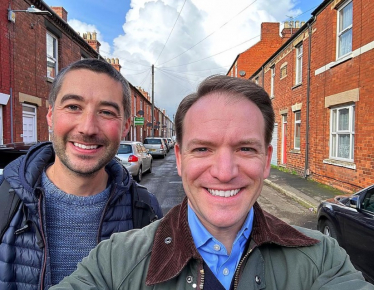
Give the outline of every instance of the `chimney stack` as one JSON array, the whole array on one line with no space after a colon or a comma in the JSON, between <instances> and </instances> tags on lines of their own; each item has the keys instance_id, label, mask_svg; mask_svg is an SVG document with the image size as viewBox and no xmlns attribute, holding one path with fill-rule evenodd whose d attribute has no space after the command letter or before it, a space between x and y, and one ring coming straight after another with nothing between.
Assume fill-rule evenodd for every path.
<instances>
[{"instance_id":1,"label":"chimney stack","mask_svg":"<svg viewBox=\"0 0 374 290\"><path fill-rule=\"evenodd\" d=\"M67 16L68 12L62 7L50 7L58 16L66 22L67 22Z\"/></svg>"},{"instance_id":2,"label":"chimney stack","mask_svg":"<svg viewBox=\"0 0 374 290\"><path fill-rule=\"evenodd\" d=\"M85 33L83 33L83 39L98 53L99 53L99 49L101 45L99 41L97 39L97 33L94 31L93 33L89 32Z\"/></svg>"},{"instance_id":3,"label":"chimney stack","mask_svg":"<svg viewBox=\"0 0 374 290\"><path fill-rule=\"evenodd\" d=\"M121 68L121 65L119 63L119 59L117 58L111 58L113 59L108 58L106 59L108 63L112 64L112 65L116 70L120 72Z\"/></svg>"}]
</instances>

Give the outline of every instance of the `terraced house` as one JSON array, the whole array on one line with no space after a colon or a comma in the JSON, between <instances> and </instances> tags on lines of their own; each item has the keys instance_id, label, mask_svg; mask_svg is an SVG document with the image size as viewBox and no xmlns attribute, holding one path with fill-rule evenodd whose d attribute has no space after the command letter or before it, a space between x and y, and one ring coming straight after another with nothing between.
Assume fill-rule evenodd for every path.
<instances>
[{"instance_id":1,"label":"terraced house","mask_svg":"<svg viewBox=\"0 0 374 290\"><path fill-rule=\"evenodd\" d=\"M272 99L276 117L276 126L273 143L275 150L271 163L284 167L301 175L332 186L348 192L360 189L374 183L374 132L374 122L371 115L374 110L374 32L373 28L374 10L374 0L325 0L312 14L311 18L304 24L248 78L265 87Z\"/></svg>"}]
</instances>

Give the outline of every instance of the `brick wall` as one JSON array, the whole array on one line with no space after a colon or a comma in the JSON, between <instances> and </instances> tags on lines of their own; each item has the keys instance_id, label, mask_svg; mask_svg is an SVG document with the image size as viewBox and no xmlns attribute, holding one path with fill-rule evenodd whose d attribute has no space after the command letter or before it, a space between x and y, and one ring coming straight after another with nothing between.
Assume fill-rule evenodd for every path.
<instances>
[{"instance_id":1,"label":"brick wall","mask_svg":"<svg viewBox=\"0 0 374 290\"><path fill-rule=\"evenodd\" d=\"M261 23L261 37L260 41L245 51L239 54L237 61L237 70L238 74L237 77L245 78L246 79L254 73L282 44L282 40L279 34L279 23ZM231 69L227 75L231 75L231 71L235 70L235 65L234 63ZM239 71L244 71L247 73L243 76L239 75ZM235 76L235 73L232 74Z\"/></svg>"},{"instance_id":2,"label":"brick wall","mask_svg":"<svg viewBox=\"0 0 374 290\"><path fill-rule=\"evenodd\" d=\"M311 144L311 152L313 156L311 166L313 178L346 191L352 191L365 187L374 183L373 164L374 166L373 141L374 122L370 114L374 111L374 104L373 100L374 90L373 82L374 78L374 50L373 49L340 63L317 75L312 74L312 101L311 105L314 109L311 118L313 122ZM325 108L325 98L334 95L341 96L342 101L337 106L346 104L344 98L348 91L359 90L359 100L355 102L355 129L354 164L357 169L353 169L339 165L326 164L322 161L329 158L330 122L330 108ZM312 54L312 72L336 60L336 34L337 10L332 8L330 3L318 16L314 28ZM357 50L374 41L374 32L370 21L374 16L374 2L369 0L358 1L353 0L353 34L352 51ZM352 100L346 103L353 104Z\"/></svg>"}]
</instances>

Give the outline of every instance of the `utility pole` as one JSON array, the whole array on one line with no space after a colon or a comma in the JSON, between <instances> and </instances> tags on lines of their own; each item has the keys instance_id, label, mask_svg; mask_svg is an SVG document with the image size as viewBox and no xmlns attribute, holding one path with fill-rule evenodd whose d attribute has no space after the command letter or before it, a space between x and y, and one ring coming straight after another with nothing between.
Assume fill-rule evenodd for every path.
<instances>
[{"instance_id":1,"label":"utility pole","mask_svg":"<svg viewBox=\"0 0 374 290\"><path fill-rule=\"evenodd\" d=\"M151 120L152 124L152 137L154 137L154 66L152 63L152 122Z\"/></svg>"}]
</instances>

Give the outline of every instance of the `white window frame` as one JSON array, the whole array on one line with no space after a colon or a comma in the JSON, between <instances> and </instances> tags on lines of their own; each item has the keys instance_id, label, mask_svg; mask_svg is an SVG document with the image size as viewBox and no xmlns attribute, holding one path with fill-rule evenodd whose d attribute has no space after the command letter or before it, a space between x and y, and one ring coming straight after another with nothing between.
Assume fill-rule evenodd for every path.
<instances>
[{"instance_id":1,"label":"white window frame","mask_svg":"<svg viewBox=\"0 0 374 290\"><path fill-rule=\"evenodd\" d=\"M302 82L302 69L303 51L303 45L302 43L297 46L296 47L296 67L295 81L295 85L301 84Z\"/></svg>"},{"instance_id":2,"label":"white window frame","mask_svg":"<svg viewBox=\"0 0 374 290\"><path fill-rule=\"evenodd\" d=\"M355 106L354 104L348 105L336 107L330 109L330 153L329 155L330 159L334 159L343 161L352 162L354 161L354 145L355 133L354 129L355 125ZM349 149L348 147L349 152L348 157L342 157L339 153L339 136L344 135L349 135ZM348 129L340 129L338 125L340 116L339 111L348 109Z\"/></svg>"},{"instance_id":3,"label":"white window frame","mask_svg":"<svg viewBox=\"0 0 374 290\"><path fill-rule=\"evenodd\" d=\"M352 0L351 0L349 1L348 1L338 9L337 14L337 43L336 48L337 46L336 53L336 58L339 59L349 56L352 52L352 31L353 24L352 22L351 24L344 28L341 27L342 23L343 14L344 10L348 5L352 5L352 9L351 10L352 14L351 18L353 23L353 20L353 5ZM341 52L341 40L345 34L346 36L348 32L349 34L350 32L350 46L351 44L350 50L343 54Z\"/></svg>"},{"instance_id":4,"label":"white window frame","mask_svg":"<svg viewBox=\"0 0 374 290\"><path fill-rule=\"evenodd\" d=\"M294 113L295 119L294 138L294 149L299 150L300 150L301 138L301 111L295 111ZM298 137L299 142L298 146L296 141ZM297 134L299 131L299 136L297 136ZM300 116L299 117L299 118L296 117ZM300 128L299 129L299 130L296 129Z\"/></svg>"},{"instance_id":5,"label":"white window frame","mask_svg":"<svg viewBox=\"0 0 374 290\"><path fill-rule=\"evenodd\" d=\"M271 80L270 95L271 98L274 98L274 89L275 73L275 67L274 65L270 68L271 70Z\"/></svg>"},{"instance_id":6,"label":"white window frame","mask_svg":"<svg viewBox=\"0 0 374 290\"><path fill-rule=\"evenodd\" d=\"M47 77L53 79L57 75L58 71L58 38L54 35L51 33L47 31L46 36L46 48L47 68ZM52 44L53 53L51 56L48 51L49 37L52 38L53 43ZM52 63L54 62L55 75L52 75L48 69L48 63Z\"/></svg>"}]
</instances>

